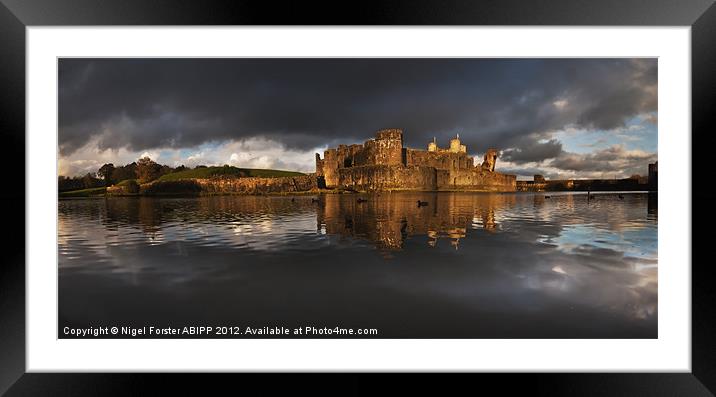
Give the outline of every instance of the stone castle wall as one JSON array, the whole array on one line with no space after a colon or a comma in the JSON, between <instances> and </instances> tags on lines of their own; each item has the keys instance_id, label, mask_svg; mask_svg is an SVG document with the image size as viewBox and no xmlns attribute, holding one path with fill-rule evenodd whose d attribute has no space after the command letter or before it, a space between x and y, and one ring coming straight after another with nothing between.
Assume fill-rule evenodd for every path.
<instances>
[{"instance_id":1,"label":"stone castle wall","mask_svg":"<svg viewBox=\"0 0 716 397\"><path fill-rule=\"evenodd\" d=\"M464 170L459 171L439 170L433 167L423 166L406 166L394 167L382 165L364 166L339 169L338 186L363 191L400 190L435 191L516 191L516 176L484 171L480 169Z\"/></svg>"},{"instance_id":2,"label":"stone castle wall","mask_svg":"<svg viewBox=\"0 0 716 397\"><path fill-rule=\"evenodd\" d=\"M406 149L406 166L429 166L438 169L468 169L474 167L474 161L473 157L469 156L465 153L460 152L434 151L428 151L412 149Z\"/></svg>"},{"instance_id":3,"label":"stone castle wall","mask_svg":"<svg viewBox=\"0 0 716 397\"><path fill-rule=\"evenodd\" d=\"M469 191L516 191L516 176L492 172L488 172L479 168L465 170L437 170L437 190L448 190L452 191L456 190Z\"/></svg>"},{"instance_id":4,"label":"stone castle wall","mask_svg":"<svg viewBox=\"0 0 716 397\"><path fill-rule=\"evenodd\" d=\"M409 167L399 166L377 165L369 165L349 168L342 168L338 170L338 186L340 186L362 191L399 190L437 190L436 172L434 168L423 166L413 166Z\"/></svg>"}]
</instances>

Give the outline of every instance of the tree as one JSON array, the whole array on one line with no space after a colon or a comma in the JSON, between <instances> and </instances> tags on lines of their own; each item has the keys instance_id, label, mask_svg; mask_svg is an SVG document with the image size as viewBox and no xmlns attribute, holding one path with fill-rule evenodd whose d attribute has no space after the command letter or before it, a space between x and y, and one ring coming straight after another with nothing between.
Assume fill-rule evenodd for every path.
<instances>
[{"instance_id":1,"label":"tree","mask_svg":"<svg viewBox=\"0 0 716 397\"><path fill-rule=\"evenodd\" d=\"M153 180L160 176L162 166L155 162L148 157L143 157L137 161L136 168L136 175L140 182L145 183Z\"/></svg>"},{"instance_id":2,"label":"tree","mask_svg":"<svg viewBox=\"0 0 716 397\"><path fill-rule=\"evenodd\" d=\"M134 180L130 179L125 183L125 187L124 188L127 194L128 193L134 194L139 193L140 189L140 187L138 183Z\"/></svg>"},{"instance_id":3,"label":"tree","mask_svg":"<svg viewBox=\"0 0 716 397\"><path fill-rule=\"evenodd\" d=\"M100 183L99 179L98 179L91 173L87 173L86 175L81 178L83 186L83 188L87 189L90 188L99 187Z\"/></svg>"},{"instance_id":4,"label":"tree","mask_svg":"<svg viewBox=\"0 0 716 397\"><path fill-rule=\"evenodd\" d=\"M165 175L173 172L174 170L173 168L167 165L161 165L160 167L159 176Z\"/></svg>"},{"instance_id":5,"label":"tree","mask_svg":"<svg viewBox=\"0 0 716 397\"><path fill-rule=\"evenodd\" d=\"M63 191L67 191L83 189L84 185L82 179L77 177L72 178L64 176L58 176L58 191L62 192Z\"/></svg>"},{"instance_id":6,"label":"tree","mask_svg":"<svg viewBox=\"0 0 716 397\"><path fill-rule=\"evenodd\" d=\"M111 163L107 163L109 164L105 164L101 167L98 169L97 173L104 181L106 186L108 186L112 184L113 180L113 174L115 170L115 166Z\"/></svg>"},{"instance_id":7,"label":"tree","mask_svg":"<svg viewBox=\"0 0 716 397\"><path fill-rule=\"evenodd\" d=\"M124 166L118 166L114 168L111 179L114 184L118 184L118 183L128 179L136 179L136 163L132 163Z\"/></svg>"}]
</instances>

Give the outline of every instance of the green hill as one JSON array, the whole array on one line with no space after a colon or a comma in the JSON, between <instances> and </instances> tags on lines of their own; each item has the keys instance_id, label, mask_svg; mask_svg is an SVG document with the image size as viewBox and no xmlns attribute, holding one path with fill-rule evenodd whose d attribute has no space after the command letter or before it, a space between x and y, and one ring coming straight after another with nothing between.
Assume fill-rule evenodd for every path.
<instances>
[{"instance_id":1,"label":"green hill","mask_svg":"<svg viewBox=\"0 0 716 397\"><path fill-rule=\"evenodd\" d=\"M159 181L169 181L185 179L195 179L216 177L223 176L248 177L261 177L270 178L306 175L299 172L278 170L241 168L230 166L224 166L222 167L210 167L187 170L166 174L157 179Z\"/></svg>"}]
</instances>

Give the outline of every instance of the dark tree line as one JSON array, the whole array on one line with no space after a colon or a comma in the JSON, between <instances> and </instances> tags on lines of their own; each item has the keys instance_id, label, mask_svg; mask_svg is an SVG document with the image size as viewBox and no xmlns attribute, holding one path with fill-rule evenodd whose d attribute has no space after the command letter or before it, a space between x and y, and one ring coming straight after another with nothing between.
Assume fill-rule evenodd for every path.
<instances>
[{"instance_id":1,"label":"dark tree line","mask_svg":"<svg viewBox=\"0 0 716 397\"><path fill-rule=\"evenodd\" d=\"M91 173L87 173L86 175L82 176L69 177L63 176L58 176L58 189L60 192L100 187L104 186L104 182Z\"/></svg>"},{"instance_id":2,"label":"dark tree line","mask_svg":"<svg viewBox=\"0 0 716 397\"><path fill-rule=\"evenodd\" d=\"M88 173L83 176L68 177L64 176L58 176L58 188L59 192L110 186L126 180L133 179L140 183L144 183L152 181L166 174L182 171L189 169L183 165L173 168L166 165L161 165L155 162L148 157L143 157L137 161L123 166L115 166L111 163L104 164L98 169L96 173ZM201 168L206 166L199 165L195 168Z\"/></svg>"}]
</instances>

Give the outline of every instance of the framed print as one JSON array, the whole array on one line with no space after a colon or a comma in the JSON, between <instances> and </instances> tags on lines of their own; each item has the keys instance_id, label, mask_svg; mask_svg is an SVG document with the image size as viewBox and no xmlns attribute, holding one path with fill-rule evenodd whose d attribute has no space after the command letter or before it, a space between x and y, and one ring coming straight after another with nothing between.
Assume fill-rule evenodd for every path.
<instances>
[{"instance_id":1,"label":"framed print","mask_svg":"<svg viewBox=\"0 0 716 397\"><path fill-rule=\"evenodd\" d=\"M709 234L691 233L693 205L709 202L710 195L692 187L710 169L691 147L711 148L705 120L712 106L716 9L711 2L620 3L619 9L585 2L505 3L496 8L458 2L375 5L335 18L314 13L315 6L264 9L242 3L107 3L2 1L3 126L9 150L25 168L23 187L8 185L3 194L11 216L2 281L2 389L10 395L138 393L154 381L186 391L186 377L99 372L339 372L337 391L369 391L373 381L358 372L471 372L468 382L484 379L515 393L520 385L540 394L709 394L714 388L713 323L707 261L692 261L692 241ZM402 382L401 391L431 387L415 379ZM286 391L316 382L292 377ZM710 219L706 208L696 219Z\"/></svg>"}]
</instances>

